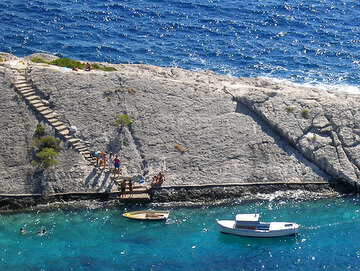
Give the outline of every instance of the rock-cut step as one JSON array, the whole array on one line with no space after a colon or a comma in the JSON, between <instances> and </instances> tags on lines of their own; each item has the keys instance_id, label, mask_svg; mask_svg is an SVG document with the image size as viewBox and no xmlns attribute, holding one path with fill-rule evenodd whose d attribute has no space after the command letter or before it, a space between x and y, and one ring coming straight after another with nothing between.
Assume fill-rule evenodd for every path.
<instances>
[{"instance_id":1,"label":"rock-cut step","mask_svg":"<svg viewBox=\"0 0 360 271\"><path fill-rule=\"evenodd\" d=\"M26 87L30 86L25 82L15 82L15 86L17 89L21 89L25 87Z\"/></svg>"},{"instance_id":2,"label":"rock-cut step","mask_svg":"<svg viewBox=\"0 0 360 271\"><path fill-rule=\"evenodd\" d=\"M67 140L70 144L74 144L73 145L81 140L77 138L70 138Z\"/></svg>"},{"instance_id":3,"label":"rock-cut step","mask_svg":"<svg viewBox=\"0 0 360 271\"><path fill-rule=\"evenodd\" d=\"M64 129L66 130L56 131L62 136L64 136L69 134L69 130L68 129Z\"/></svg>"},{"instance_id":4,"label":"rock-cut step","mask_svg":"<svg viewBox=\"0 0 360 271\"><path fill-rule=\"evenodd\" d=\"M35 110L40 113L45 120L52 126L59 135L61 135L66 142L72 145L73 149L77 151L88 161L94 166L97 167L96 163L96 159L93 158L89 149L80 139L76 138L70 134L70 130L68 126L62 122L57 118L57 114L46 105L38 95L36 95L36 91L27 82L26 78L24 74L20 74L14 84L15 89L19 92L22 96ZM146 188L140 187L135 187L131 196L127 188L126 194L120 197L120 202L133 203L149 203L151 199ZM120 190L120 181L119 177L110 177L118 186L118 190ZM106 172L110 173L106 168Z\"/></svg>"},{"instance_id":5,"label":"rock-cut step","mask_svg":"<svg viewBox=\"0 0 360 271\"><path fill-rule=\"evenodd\" d=\"M55 127L64 125L64 123L60 121L55 121L57 122L50 123Z\"/></svg>"},{"instance_id":6,"label":"rock-cut step","mask_svg":"<svg viewBox=\"0 0 360 271\"><path fill-rule=\"evenodd\" d=\"M36 100L28 101L33 107L35 104L42 104L40 103L44 104L43 103L41 99L34 99Z\"/></svg>"},{"instance_id":7,"label":"rock-cut step","mask_svg":"<svg viewBox=\"0 0 360 271\"><path fill-rule=\"evenodd\" d=\"M32 90L29 91L25 93L22 93L22 94L25 98L33 96L37 93L36 92Z\"/></svg>"},{"instance_id":8,"label":"rock-cut step","mask_svg":"<svg viewBox=\"0 0 360 271\"><path fill-rule=\"evenodd\" d=\"M32 96L25 97L26 99L26 100L30 101L37 100L41 100L41 98L40 97L36 95L32 95Z\"/></svg>"},{"instance_id":9,"label":"rock-cut step","mask_svg":"<svg viewBox=\"0 0 360 271\"><path fill-rule=\"evenodd\" d=\"M41 112L45 112L46 110L50 110L49 107L48 107L44 105L36 106L34 104L34 108L38 111Z\"/></svg>"},{"instance_id":10,"label":"rock-cut step","mask_svg":"<svg viewBox=\"0 0 360 271\"><path fill-rule=\"evenodd\" d=\"M62 125L54 127L56 129L54 130L61 131L68 129L69 128L65 125Z\"/></svg>"},{"instance_id":11,"label":"rock-cut step","mask_svg":"<svg viewBox=\"0 0 360 271\"><path fill-rule=\"evenodd\" d=\"M21 75L18 76L16 83L20 84L23 83L27 83L26 78L25 76L21 74Z\"/></svg>"},{"instance_id":12,"label":"rock-cut step","mask_svg":"<svg viewBox=\"0 0 360 271\"><path fill-rule=\"evenodd\" d=\"M60 121L56 118L57 114L47 106L43 102L41 98L36 94L36 92L27 82L25 75L19 75L14 85L16 89L25 99L28 103L32 105L35 110L41 114L43 118L44 118L53 126L57 133L64 137L67 140L70 139L65 137L69 137L70 130L64 123ZM82 146L79 148L73 147L80 152L86 154L91 153L86 147ZM72 139L75 141L69 141L70 145L77 142L80 140Z\"/></svg>"},{"instance_id":13,"label":"rock-cut step","mask_svg":"<svg viewBox=\"0 0 360 271\"><path fill-rule=\"evenodd\" d=\"M20 93L24 96L29 94L30 93L35 93L35 91L31 88L28 88L20 90Z\"/></svg>"},{"instance_id":14,"label":"rock-cut step","mask_svg":"<svg viewBox=\"0 0 360 271\"><path fill-rule=\"evenodd\" d=\"M18 89L19 92L24 95L25 94L29 93L30 92L35 92L34 89L29 87L30 88L26 88Z\"/></svg>"}]
</instances>

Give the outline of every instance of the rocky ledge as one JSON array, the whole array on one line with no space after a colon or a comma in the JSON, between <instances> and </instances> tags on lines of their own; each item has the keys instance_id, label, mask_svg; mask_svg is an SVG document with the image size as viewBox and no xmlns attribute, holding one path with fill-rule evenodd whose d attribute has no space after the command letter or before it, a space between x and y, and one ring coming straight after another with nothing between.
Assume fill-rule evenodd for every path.
<instances>
[{"instance_id":1,"label":"rocky ledge","mask_svg":"<svg viewBox=\"0 0 360 271\"><path fill-rule=\"evenodd\" d=\"M165 68L147 65L110 64L116 71L79 71L42 64L36 64L29 61L34 55L22 59L2 52L0 66L0 88L2 96L0 103L1 117L0 195L51 195L65 193L113 193L118 191L118 187L109 173L97 168L86 159L82 153L75 150L42 115L13 86L22 73L28 84L66 127L76 126L77 131L75 137L83 142L93 151L108 151L120 156L123 176L140 176L148 186L152 176L162 171L166 178L164 192L153 191L152 195L159 200L169 199L179 187L192 187L196 192L202 186L226 186L231 187L260 184L263 190L277 182L290 189L291 185L307 187L345 187L352 192L358 192L360 167L359 137L360 99L357 95L332 91L278 84L259 78L232 78L218 75L210 71L193 72L177 68ZM56 170L38 170L31 165L33 153L33 135L38 123L42 124L47 132L62 140ZM214 193L211 197L241 196L243 190L233 188ZM118 114L127 114L131 121L131 125L118 129L114 124ZM57 58L49 55L39 55L47 59Z\"/></svg>"}]
</instances>

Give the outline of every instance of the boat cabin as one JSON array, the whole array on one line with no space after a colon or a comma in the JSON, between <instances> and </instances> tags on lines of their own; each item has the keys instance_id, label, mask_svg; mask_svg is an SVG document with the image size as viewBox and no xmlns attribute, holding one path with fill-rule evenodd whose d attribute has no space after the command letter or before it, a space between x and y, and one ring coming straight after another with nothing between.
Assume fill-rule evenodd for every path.
<instances>
[{"instance_id":1,"label":"boat cabin","mask_svg":"<svg viewBox=\"0 0 360 271\"><path fill-rule=\"evenodd\" d=\"M237 214L235 220L236 220L235 227L239 229L258 230L269 230L269 224L267 223L260 223L259 220L259 214Z\"/></svg>"},{"instance_id":2,"label":"boat cabin","mask_svg":"<svg viewBox=\"0 0 360 271\"><path fill-rule=\"evenodd\" d=\"M259 214L237 214L235 219L236 221L236 228L245 229L256 230L257 226L259 223Z\"/></svg>"}]
</instances>

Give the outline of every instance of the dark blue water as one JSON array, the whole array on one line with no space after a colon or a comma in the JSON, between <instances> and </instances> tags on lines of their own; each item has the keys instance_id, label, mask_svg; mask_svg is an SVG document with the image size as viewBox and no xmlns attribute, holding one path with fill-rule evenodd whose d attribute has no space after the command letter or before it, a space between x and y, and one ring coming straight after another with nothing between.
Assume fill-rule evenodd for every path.
<instances>
[{"instance_id":1,"label":"dark blue water","mask_svg":"<svg viewBox=\"0 0 360 271\"><path fill-rule=\"evenodd\" d=\"M255 202L241 203L233 205L185 207L168 207L171 211L168 222L139 222L123 218L122 214L126 209L122 206L94 209L94 205L80 209L68 208L0 216L0 236L1 240L0 263L0 270L349 270L360 270L360 250L359 199L354 197L305 201L292 200L282 201L259 200ZM238 213L253 213L260 212L264 221L289 221L301 224L300 235L294 236L265 239L252 238L221 234L216 228L215 219L231 219ZM42 227L48 231L42 237L36 234ZM22 235L18 232L21 226L28 234ZM163 205L156 208L165 208Z\"/></svg>"},{"instance_id":2,"label":"dark blue water","mask_svg":"<svg viewBox=\"0 0 360 271\"><path fill-rule=\"evenodd\" d=\"M198 69L209 69L218 73L241 77L254 77L261 76L304 84L331 86L340 89L358 91L360 50L359 42L360 28L360 2L352 0L332 1L328 0L304 1L296 0L282 1L268 0L264 1L258 0L128 0L124 1L106 0L74 0L64 1L54 0L38 1L2 0L0 4L0 50L22 56L37 52L45 52L75 59L121 63L143 63L164 66L176 66L191 70Z\"/></svg>"}]
</instances>

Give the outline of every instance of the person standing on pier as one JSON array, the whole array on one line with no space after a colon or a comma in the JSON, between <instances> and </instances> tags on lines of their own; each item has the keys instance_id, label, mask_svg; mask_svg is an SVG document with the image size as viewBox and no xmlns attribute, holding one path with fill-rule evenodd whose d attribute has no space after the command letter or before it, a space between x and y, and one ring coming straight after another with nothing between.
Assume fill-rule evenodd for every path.
<instances>
[{"instance_id":1,"label":"person standing on pier","mask_svg":"<svg viewBox=\"0 0 360 271\"><path fill-rule=\"evenodd\" d=\"M134 180L133 182L133 180L129 180L129 189L130 197L134 196L133 195Z\"/></svg>"},{"instance_id":2,"label":"person standing on pier","mask_svg":"<svg viewBox=\"0 0 360 271\"><path fill-rule=\"evenodd\" d=\"M114 164L114 160L113 155L111 152L109 155L108 164L108 168L111 173L113 170Z\"/></svg>"},{"instance_id":3,"label":"person standing on pier","mask_svg":"<svg viewBox=\"0 0 360 271\"><path fill-rule=\"evenodd\" d=\"M124 179L122 180L120 186L121 184L121 196L124 196L125 198L126 192L126 182Z\"/></svg>"}]
</instances>

